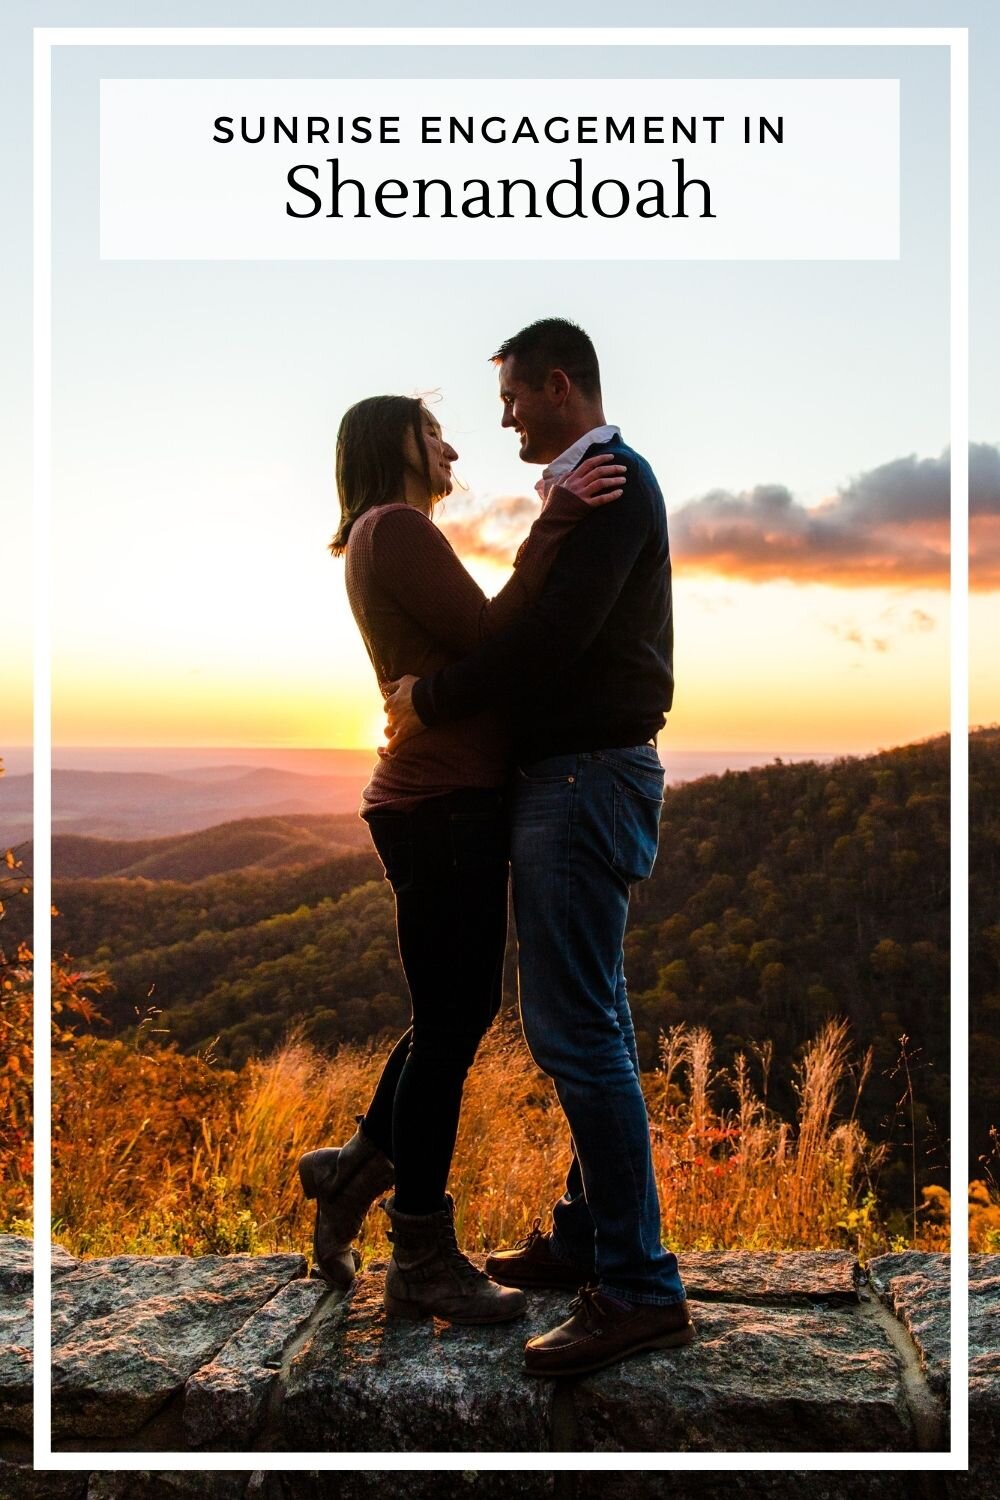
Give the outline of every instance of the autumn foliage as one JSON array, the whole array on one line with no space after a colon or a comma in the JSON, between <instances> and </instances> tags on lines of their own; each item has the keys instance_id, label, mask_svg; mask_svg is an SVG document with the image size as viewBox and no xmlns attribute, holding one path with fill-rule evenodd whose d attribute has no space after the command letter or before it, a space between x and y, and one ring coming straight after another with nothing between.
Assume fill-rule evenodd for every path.
<instances>
[{"instance_id":1,"label":"autumn foliage","mask_svg":"<svg viewBox=\"0 0 1000 1500\"><path fill-rule=\"evenodd\" d=\"M370 1045L344 1044L331 1056L295 1034L268 1058L251 1060L238 1072L158 1041L153 1012L128 1040L106 1040L92 1034L105 975L53 964L52 1168L54 1237L76 1255L309 1250L312 1209L302 1198L294 1168L300 1153L317 1145L345 1141L372 1091L384 1054ZM847 1247L862 1258L891 1247L947 1248L949 1204L944 1188L924 1189L915 1222L885 1222L875 1189L884 1147L871 1144L858 1122L857 1107L870 1067L870 1055L852 1060L844 1022L829 1022L803 1051L795 1072L796 1119L781 1119L768 1104L769 1046L738 1055L732 1068L717 1067L708 1030L677 1025L661 1038L658 1066L644 1076L665 1240L673 1249ZM469 1078L451 1181L463 1243L472 1250L510 1244L547 1211L560 1190L569 1158L565 1123L548 1080L535 1067L509 1014L489 1033ZM3 1111L0 1122L0 1229L28 1230L31 1188L30 1099L31 954L23 944L3 972ZM985 1186L973 1184L973 1199L986 1246L992 1242L1000 1209ZM386 1255L383 1217L374 1209L367 1220L360 1249L367 1258Z\"/></svg>"},{"instance_id":2,"label":"autumn foliage","mask_svg":"<svg viewBox=\"0 0 1000 1500\"><path fill-rule=\"evenodd\" d=\"M167 1048L82 1037L55 1050L53 1078L53 1207L55 1236L75 1254L308 1250L312 1213L298 1187L294 1164L303 1150L348 1138L374 1084L383 1057L367 1048L346 1044L331 1059L296 1037L266 1060L250 1062L239 1074ZM863 1067L852 1076L843 1025L827 1025L806 1052L798 1072L799 1112L794 1124L773 1117L744 1060L735 1077L716 1072L708 1032L677 1027L664 1041L661 1066L645 1078L656 1166L666 1239L675 1249L848 1247L863 1257L910 1239L894 1234L879 1216L872 1181L880 1156L851 1116L851 1094L863 1081ZM451 1181L463 1243L474 1250L512 1243L558 1197L569 1158L565 1124L548 1081L535 1068L513 1022L494 1026L470 1075ZM924 1203L917 1227L918 1244L945 1246L948 1222L940 1201ZM367 1257L386 1255L383 1215L370 1213L361 1247ZM721 1108L717 1094L732 1092L736 1107Z\"/></svg>"},{"instance_id":3,"label":"autumn foliage","mask_svg":"<svg viewBox=\"0 0 1000 1500\"><path fill-rule=\"evenodd\" d=\"M630 937L630 961L638 976L636 1013L645 1030L643 1075L666 1242L673 1248L847 1248L863 1259L890 1247L948 1248L950 1204L947 1189L918 1176L915 1138L924 1139L920 1103L907 1068L892 1070L885 1044L899 1005L922 998L901 958L902 940L881 938L870 951L873 973L894 991L871 1045L858 1052L859 1024L831 1017L832 991L822 1002L788 970L765 1022L774 1026L775 1048L735 1025L736 1014L713 1008L705 975L691 991L689 1014L709 1017L713 1029L677 1018L685 972L691 980L694 958L665 961L674 926L724 957L750 920L727 908L716 926L672 916L656 929L651 891ZM53 1234L77 1255L309 1250L313 1214L299 1190L294 1166L302 1151L347 1139L374 1086L387 1045L342 1035L356 1021L345 1000L328 1035L320 1024L327 1012L296 1018L272 1013L273 1038L254 1033L255 1048L238 1070L184 1033L184 1010L148 1013L122 1035L109 1037L100 1015L121 1006L96 949L83 967L64 956L52 966ZM398 960L384 933L387 893L347 863L336 868L345 889L332 891L326 868L298 872L302 902L275 916L272 893L251 880L231 912L202 909L218 883L118 882L109 890L117 902L135 897L134 936L115 936L126 950L143 944L151 921L181 925L156 956L159 977L189 958L203 973L219 957L217 984L243 984L264 943L268 983L312 994L310 962L337 976L370 1026L395 1023ZM536 1070L508 1010L487 1037L469 1079L451 1182L462 1241L471 1250L513 1243L560 1193L569 1157L565 1122L548 1080ZM0 922L0 1230L29 1231L31 1205L31 955L21 871L13 853L0 873L0 894L18 907L18 924ZM1000 1250L1000 1200L988 1159L968 1191L972 1249ZM897 1141L879 1140L869 1096L877 1084L909 1128L912 1171ZM360 1246L365 1257L385 1257L384 1215L370 1213ZM747 946L746 960L770 985L778 959L763 938ZM753 869L747 882L771 903L760 915L769 927L791 918ZM97 882L82 883L96 900L82 903L76 921L103 919ZM656 900L677 914L684 905L666 890ZM243 931L253 893L260 897L252 931ZM734 977L722 967L714 977L723 992ZM796 1039L808 1011L814 1034ZM786 779L768 771L764 791ZM232 994L233 1014L243 1013L242 995ZM925 953L911 942L905 964ZM332 965L327 941L341 944ZM867 953L869 933L854 934ZM318 932L302 943L306 922Z\"/></svg>"}]
</instances>

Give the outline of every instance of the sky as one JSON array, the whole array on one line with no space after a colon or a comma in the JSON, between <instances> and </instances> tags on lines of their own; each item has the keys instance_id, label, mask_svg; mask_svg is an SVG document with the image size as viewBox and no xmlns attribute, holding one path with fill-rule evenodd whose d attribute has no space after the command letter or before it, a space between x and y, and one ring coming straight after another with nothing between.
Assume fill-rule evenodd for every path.
<instances>
[{"instance_id":1,"label":"sky","mask_svg":"<svg viewBox=\"0 0 1000 1500\"><path fill-rule=\"evenodd\" d=\"M539 315L568 315L589 330L601 357L607 415L652 462L666 496L675 568L677 694L667 740L678 748L857 753L943 731L948 724L947 474L947 64L931 49L683 49L661 59L634 51L550 53L494 48L412 55L393 48L347 54L175 49L64 49L54 67L54 737L60 745L372 746L381 734L380 696L344 598L342 568L324 550L336 520L331 451L341 411L376 391L431 392L467 489L446 504L440 520L487 592L501 587L520 534L483 523L497 501L530 494L537 471L520 463L501 416L489 354L503 338ZM902 257L895 263L101 263L97 257L97 80L103 76L344 76L351 65L363 77L432 70L437 79L530 70L540 77L614 70L620 76L898 76L902 82ZM995 175L983 148L999 107L984 86L997 31L986 5L789 6L633 6L617 18L631 24L973 24L973 234L973 488L985 507L973 600L972 722L999 719L1000 675L985 644L1000 624L996 521L1000 508L996 374L996 295L985 272L984 245L996 245ZM21 574L9 580L4 743L30 739L29 603ZM5 375L6 468L15 491L27 476L24 386ZM264 6L174 6L143 21L264 24ZM357 21L345 7L285 6L282 23ZM87 23L136 23L134 7L90 6ZM12 347L25 350L24 306L7 299ZM36 22L79 21L78 8L34 6ZM465 21L454 6L424 7L424 24ZM5 275L23 288L27 251L19 242ZM24 160L6 164L15 200L26 191ZM575 8L576 24L607 22L597 5ZM551 7L530 7L534 25L558 18ZM22 514L12 529L19 551L29 545ZM21 74L5 112L26 104ZM379 21L413 21L390 4Z\"/></svg>"}]
</instances>

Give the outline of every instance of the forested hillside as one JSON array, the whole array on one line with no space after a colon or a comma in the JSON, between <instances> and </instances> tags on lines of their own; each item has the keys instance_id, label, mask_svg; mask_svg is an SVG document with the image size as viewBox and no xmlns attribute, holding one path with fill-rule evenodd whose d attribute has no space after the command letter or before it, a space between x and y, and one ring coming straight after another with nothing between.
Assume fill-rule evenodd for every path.
<instances>
[{"instance_id":1,"label":"forested hillside","mask_svg":"<svg viewBox=\"0 0 1000 1500\"><path fill-rule=\"evenodd\" d=\"M708 1026L726 1065L738 1054L771 1045L770 1098L784 1114L792 1110L796 1053L827 1017L847 1017L856 1051L874 1046L873 1068L863 1096L862 1117L872 1137L894 1141L900 1182L915 1163L920 1180L941 1179L948 1131L949 871L948 743L944 738L861 759L773 766L698 780L669 790L664 807L659 858L653 878L638 890L627 945L630 988L643 1066L654 1064L661 1033L682 1022ZM110 970L117 989L102 1004L116 1031L130 1027L152 1006L164 1012L155 1024L187 1051L207 1050L236 1066L273 1048L295 1021L322 1047L403 1027L408 1011L392 931L391 898L374 856L362 852L294 871L246 870L189 883L140 879L57 880L56 947ZM985 731L974 742L980 815L974 819L982 876L974 903L982 929L995 922L996 809L1000 742ZM980 1013L996 1024L996 962Z\"/></svg>"},{"instance_id":2,"label":"forested hillside","mask_svg":"<svg viewBox=\"0 0 1000 1500\"><path fill-rule=\"evenodd\" d=\"M949 836L948 745L944 739L826 766L778 766L695 784L665 805L657 879L642 894L626 951L636 1025L647 1055L659 1030L692 1018L709 1026L726 1062L737 1051L773 1043L772 1100L783 1113L792 1107L793 1058L812 1028L828 1017L846 1016L856 1045L873 1047L873 1066L861 1114L871 1135L892 1142L899 1193L914 1166L919 1180L940 1180L947 1147L949 1096Z\"/></svg>"},{"instance_id":3,"label":"forested hillside","mask_svg":"<svg viewBox=\"0 0 1000 1500\"><path fill-rule=\"evenodd\" d=\"M117 979L117 965L134 955L161 952L199 937L223 939L227 933L251 928L268 918L339 897L356 886L381 875L381 868L371 850L335 858L293 871L243 870L192 882L143 879L54 880L53 897L58 916L53 920L54 947L109 968ZM28 913L8 913L8 917L27 922ZM189 999L201 991L187 991Z\"/></svg>"},{"instance_id":4,"label":"forested hillside","mask_svg":"<svg viewBox=\"0 0 1000 1500\"><path fill-rule=\"evenodd\" d=\"M1000 1162L991 1147L990 1129L1000 1127L1000 730L996 727L973 734L970 745L970 1074L970 1141L973 1164L971 1176L982 1177L977 1155L991 1153L991 1174L1000 1177Z\"/></svg>"},{"instance_id":5,"label":"forested hillside","mask_svg":"<svg viewBox=\"0 0 1000 1500\"><path fill-rule=\"evenodd\" d=\"M52 840L52 872L56 878L78 878L118 876L189 882L246 868L276 869L315 864L336 855L371 847L367 829L355 813L325 816L304 814L282 817L244 818L197 831L146 840L116 840L56 833ZM29 841L19 852L26 873L32 873L32 845Z\"/></svg>"}]
</instances>

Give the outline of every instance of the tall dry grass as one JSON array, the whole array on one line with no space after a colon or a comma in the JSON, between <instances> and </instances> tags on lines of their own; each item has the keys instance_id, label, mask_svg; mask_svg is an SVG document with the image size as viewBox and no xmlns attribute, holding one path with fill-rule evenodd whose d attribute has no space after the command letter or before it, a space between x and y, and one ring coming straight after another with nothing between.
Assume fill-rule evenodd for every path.
<instances>
[{"instance_id":1,"label":"tall dry grass","mask_svg":"<svg viewBox=\"0 0 1000 1500\"><path fill-rule=\"evenodd\" d=\"M852 1070L845 1023L828 1023L807 1049L797 1069L798 1113L794 1124L777 1119L767 1108L766 1089L771 1060L769 1045L758 1052L763 1087L755 1088L748 1059L741 1053L730 1073L714 1069L711 1037L705 1028L675 1028L662 1040L659 1096L651 1111L653 1154L664 1220L670 1236L686 1248L816 1248L846 1245L865 1254L888 1235L879 1220L870 1181L885 1151L868 1142L853 1113L870 1068L870 1053ZM838 1101L853 1106L847 1120L836 1122ZM726 1109L717 1101L724 1089L736 1102Z\"/></svg>"},{"instance_id":2,"label":"tall dry grass","mask_svg":"<svg viewBox=\"0 0 1000 1500\"><path fill-rule=\"evenodd\" d=\"M78 1254L308 1250L314 1210L301 1197L294 1164L305 1150L346 1140L372 1092L384 1054L346 1045L331 1059L296 1037L267 1060L252 1062L237 1076L168 1049L145 1051L119 1043L80 1042L56 1057L53 1186L56 1236ZM853 1113L870 1061L852 1067L844 1025L828 1024L808 1047L797 1072L799 1108L795 1122L777 1120L767 1105L768 1048L759 1049L756 1067L741 1057L729 1074L715 1068L710 1035L703 1028L674 1028L663 1041L660 1065L644 1082L666 1242L675 1249L848 1247L864 1257L892 1243L877 1210L870 1179L882 1152L866 1140ZM450 1184L462 1243L472 1250L510 1244L547 1212L561 1190L569 1158L567 1129L550 1084L534 1067L515 1025L508 1019L493 1027L469 1076ZM360 1247L365 1258L386 1256L385 1217L375 1209L367 1219ZM940 1223L916 1237L925 1244L941 1237Z\"/></svg>"},{"instance_id":3,"label":"tall dry grass","mask_svg":"<svg viewBox=\"0 0 1000 1500\"><path fill-rule=\"evenodd\" d=\"M991 1151L980 1159L983 1175L969 1184L969 1247L971 1251L981 1253L1000 1253L1000 1152L1000 1132L995 1126L991 1130Z\"/></svg>"}]
</instances>

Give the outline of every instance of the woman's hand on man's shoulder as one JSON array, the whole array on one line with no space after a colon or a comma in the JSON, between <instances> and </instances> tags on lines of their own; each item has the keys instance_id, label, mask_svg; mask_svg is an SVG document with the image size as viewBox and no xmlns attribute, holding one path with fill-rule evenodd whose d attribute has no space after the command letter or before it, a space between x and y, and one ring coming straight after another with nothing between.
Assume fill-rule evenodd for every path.
<instances>
[{"instance_id":1,"label":"woman's hand on man's shoulder","mask_svg":"<svg viewBox=\"0 0 1000 1500\"><path fill-rule=\"evenodd\" d=\"M586 459L567 475L561 477L557 487L566 490L592 508L602 506L620 498L624 490L626 467L614 454L600 453Z\"/></svg>"}]
</instances>

